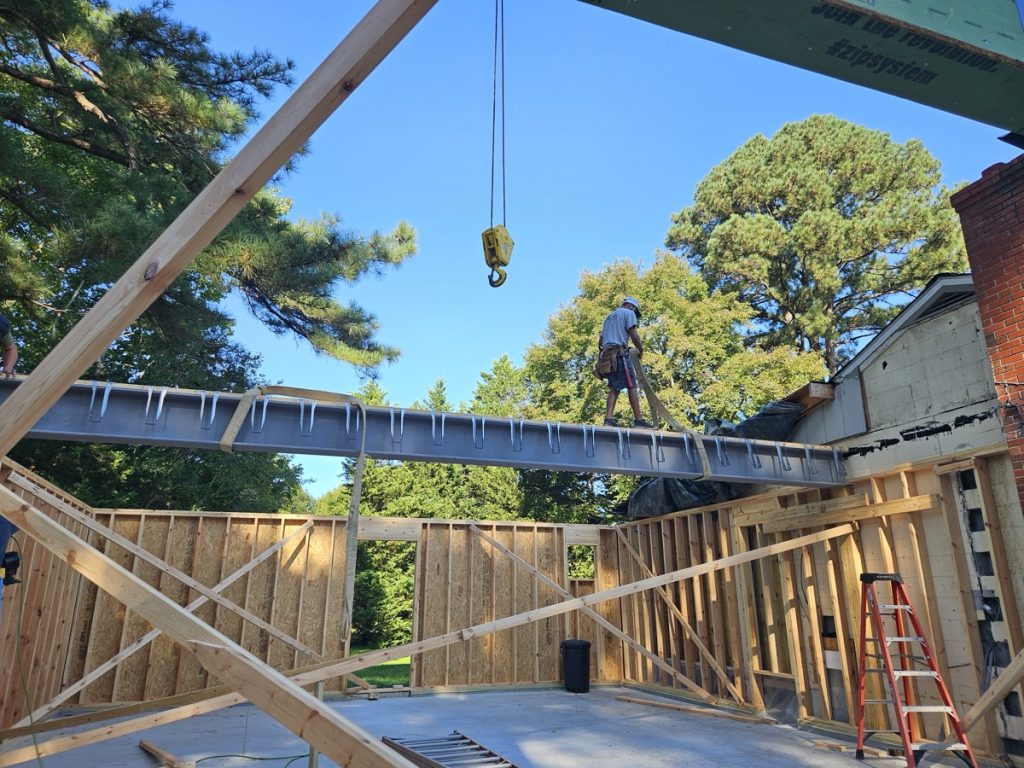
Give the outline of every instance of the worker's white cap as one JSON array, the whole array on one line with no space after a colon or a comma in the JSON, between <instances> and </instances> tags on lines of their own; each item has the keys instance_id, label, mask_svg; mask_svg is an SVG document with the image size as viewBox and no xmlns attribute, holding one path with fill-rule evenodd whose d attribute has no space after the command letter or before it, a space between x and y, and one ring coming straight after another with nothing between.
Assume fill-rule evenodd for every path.
<instances>
[{"instance_id":1,"label":"worker's white cap","mask_svg":"<svg viewBox=\"0 0 1024 768\"><path fill-rule=\"evenodd\" d=\"M640 318L641 314L639 302L635 297L627 296L623 301L624 304L628 304L632 305L635 311L635 314Z\"/></svg>"}]
</instances>

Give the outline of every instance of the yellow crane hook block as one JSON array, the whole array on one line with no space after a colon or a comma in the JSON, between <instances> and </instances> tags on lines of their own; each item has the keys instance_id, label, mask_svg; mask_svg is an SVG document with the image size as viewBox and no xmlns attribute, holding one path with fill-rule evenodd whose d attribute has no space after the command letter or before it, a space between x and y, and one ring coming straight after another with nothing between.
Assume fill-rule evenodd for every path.
<instances>
[{"instance_id":1,"label":"yellow crane hook block","mask_svg":"<svg viewBox=\"0 0 1024 768\"><path fill-rule=\"evenodd\" d=\"M514 245L514 242L504 225L498 225L485 230L482 234L485 262L491 270L488 280L492 287L497 287L503 284L506 278L505 272L501 267L508 266Z\"/></svg>"}]
</instances>

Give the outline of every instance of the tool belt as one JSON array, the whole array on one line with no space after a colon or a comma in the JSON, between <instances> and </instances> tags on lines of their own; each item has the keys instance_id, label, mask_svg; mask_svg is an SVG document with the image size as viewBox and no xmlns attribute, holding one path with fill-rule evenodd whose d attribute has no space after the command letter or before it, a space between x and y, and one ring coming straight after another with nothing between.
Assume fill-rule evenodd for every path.
<instances>
[{"instance_id":1,"label":"tool belt","mask_svg":"<svg viewBox=\"0 0 1024 768\"><path fill-rule=\"evenodd\" d=\"M619 357L626 351L626 347L619 345L607 345L601 349L596 365L595 363L594 374L598 379L605 379L612 373L618 369L619 361Z\"/></svg>"}]
</instances>

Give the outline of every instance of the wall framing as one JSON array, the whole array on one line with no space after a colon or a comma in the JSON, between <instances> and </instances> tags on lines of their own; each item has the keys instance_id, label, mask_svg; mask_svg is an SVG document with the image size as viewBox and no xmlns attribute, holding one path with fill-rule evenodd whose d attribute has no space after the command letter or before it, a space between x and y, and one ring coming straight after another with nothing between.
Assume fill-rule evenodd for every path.
<instances>
[{"instance_id":1,"label":"wall framing","mask_svg":"<svg viewBox=\"0 0 1024 768\"><path fill-rule=\"evenodd\" d=\"M635 684L757 712L769 688L791 688L799 721L842 727L855 723L849 681L856 678L860 570L898 570L904 578L962 714L973 708L987 685L979 622L970 582L978 580L961 520L968 519L957 485L966 470L978 477L977 503L986 526L1014 518L1015 494L1005 492L1005 453L909 467L856 481L832 499L827 491L779 491L612 528L525 523L421 520L368 520L366 529L384 538L418 541L414 643L393 653L414 652L412 685L418 687L556 684L561 678L557 643L573 635L592 641L591 676L597 682ZM92 510L7 461L3 481L27 496L25 477L40 485L32 503L59 517L52 495L108 524L209 586L303 525L310 527L223 593L226 597L331 659L334 671L356 671L369 656L393 656L390 650L342 661L340 638L329 629L340 625L345 520L268 515ZM37 707L140 635L145 623L130 610L112 610L107 598L43 550L26 552L34 578L34 658L55 653L53 664L32 664ZM144 664L130 657L84 689L71 704L108 704L191 697L215 703L225 690L202 667L165 638ZM301 653L220 605L208 601L199 614L271 666L286 672L308 662ZM1004 605L1019 607L1024 590L1012 579L998 577L1024 558L1024 540L1014 528L991 553L997 572L985 577L985 588ZM1016 738L1022 724L1004 709L982 714L971 738L978 752L998 754L1001 738ZM96 541L109 555L182 605L197 595L117 546ZM566 553L567 541L596 544L596 577L590 582L574 582L567 577ZM998 672L1020 675L1019 627L995 630L1014 659ZM3 727L16 725L25 708L5 703ZM652 655L698 685L692 690L652 660ZM1020 679L1002 677L999 689L1021 697ZM938 721L924 716L924 732L937 738ZM594 610L614 631L598 626L582 609ZM594 593L611 589L617 597L589 603ZM565 594L587 597L564 610ZM809 543L794 549L785 542L810 535ZM914 690L918 702L931 703L931 692ZM4 691L21 690L9 674ZM10 612L0 629L11 638ZM633 583L654 581L653 588L633 589ZM869 721L883 725L885 713L874 713ZM681 568L696 575L674 579ZM976 528L978 508L969 508Z\"/></svg>"}]
</instances>

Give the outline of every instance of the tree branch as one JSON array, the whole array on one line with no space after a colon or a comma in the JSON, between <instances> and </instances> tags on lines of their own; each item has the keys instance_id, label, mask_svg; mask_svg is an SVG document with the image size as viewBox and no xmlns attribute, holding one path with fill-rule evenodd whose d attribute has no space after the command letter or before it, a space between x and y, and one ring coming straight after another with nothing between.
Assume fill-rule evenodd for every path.
<instances>
[{"instance_id":1,"label":"tree branch","mask_svg":"<svg viewBox=\"0 0 1024 768\"><path fill-rule=\"evenodd\" d=\"M108 90L108 86L95 70L75 58L53 39L46 38L46 42L60 54L62 58L74 67L85 74L97 87L105 91Z\"/></svg>"},{"instance_id":2,"label":"tree branch","mask_svg":"<svg viewBox=\"0 0 1024 768\"><path fill-rule=\"evenodd\" d=\"M51 53L47 42L41 34L37 30L36 35L42 54L55 78L60 78L64 85L67 85Z\"/></svg>"},{"instance_id":3,"label":"tree branch","mask_svg":"<svg viewBox=\"0 0 1024 768\"><path fill-rule=\"evenodd\" d=\"M129 168L133 167L130 158L107 148L100 146L80 137L62 135L38 126L12 110L0 108L0 116L9 121L45 139L77 148L90 154L110 160L118 164Z\"/></svg>"},{"instance_id":4,"label":"tree branch","mask_svg":"<svg viewBox=\"0 0 1024 768\"><path fill-rule=\"evenodd\" d=\"M63 95L73 100L84 110L94 116L117 136L124 149L128 167L134 170L138 169L140 165L137 152L126 132L114 118L108 115L98 106L86 97L84 93L71 87L43 77L22 71L6 64L0 64L0 73L4 73L13 78L42 89ZM38 131L34 132L42 136Z\"/></svg>"},{"instance_id":5,"label":"tree branch","mask_svg":"<svg viewBox=\"0 0 1024 768\"><path fill-rule=\"evenodd\" d=\"M8 186L6 187L0 187L0 196L23 213L29 219L35 224L42 229L47 230L51 229L50 225L44 223L34 211L28 207L26 203L20 198L13 189Z\"/></svg>"}]
</instances>

